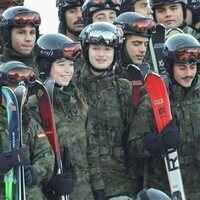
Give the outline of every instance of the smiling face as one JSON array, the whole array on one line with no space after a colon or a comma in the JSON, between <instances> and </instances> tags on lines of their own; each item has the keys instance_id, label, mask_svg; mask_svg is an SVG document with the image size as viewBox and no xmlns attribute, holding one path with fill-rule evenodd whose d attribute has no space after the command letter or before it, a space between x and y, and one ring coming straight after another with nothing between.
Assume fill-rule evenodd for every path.
<instances>
[{"instance_id":1,"label":"smiling face","mask_svg":"<svg viewBox=\"0 0 200 200\"><path fill-rule=\"evenodd\" d=\"M174 63L173 70L174 78L182 87L186 87L186 88L191 86L192 82L194 79L197 72L197 64L193 63L195 64L188 64L178 63Z\"/></svg>"},{"instance_id":2,"label":"smiling face","mask_svg":"<svg viewBox=\"0 0 200 200\"><path fill-rule=\"evenodd\" d=\"M11 43L14 50L19 53L23 55L29 55L32 51L34 47L36 39L36 28L31 26L27 26L23 27L16 27L12 28L11 33Z\"/></svg>"},{"instance_id":3,"label":"smiling face","mask_svg":"<svg viewBox=\"0 0 200 200\"><path fill-rule=\"evenodd\" d=\"M180 3L173 3L175 4L164 5L159 7L155 9L155 13L156 19L158 23L161 23L165 25L167 29L172 28L177 28L182 24L184 19L183 18L183 11L182 4Z\"/></svg>"},{"instance_id":4,"label":"smiling face","mask_svg":"<svg viewBox=\"0 0 200 200\"><path fill-rule=\"evenodd\" d=\"M73 75L74 71L74 62L70 60L66 60L65 58L61 58L63 59L58 59L54 62L52 64L50 73L50 77L54 79L57 84L63 88L63 87L68 85Z\"/></svg>"},{"instance_id":5,"label":"smiling face","mask_svg":"<svg viewBox=\"0 0 200 200\"><path fill-rule=\"evenodd\" d=\"M106 69L112 64L114 57L114 51L115 51L113 47L111 47L103 45L98 45L90 44L89 47L89 60L92 66L97 69Z\"/></svg>"}]
</instances>

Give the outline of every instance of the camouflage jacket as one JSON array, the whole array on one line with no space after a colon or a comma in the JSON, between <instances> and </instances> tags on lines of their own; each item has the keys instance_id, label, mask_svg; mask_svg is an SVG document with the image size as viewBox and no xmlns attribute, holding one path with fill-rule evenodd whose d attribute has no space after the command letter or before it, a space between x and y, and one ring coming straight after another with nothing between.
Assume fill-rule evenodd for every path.
<instances>
[{"instance_id":1,"label":"camouflage jacket","mask_svg":"<svg viewBox=\"0 0 200 200\"><path fill-rule=\"evenodd\" d=\"M200 181L199 167L200 165L200 155L199 157L200 149L200 122L199 124L200 116L200 82L198 76L198 82L193 86L185 93L184 89L180 86L176 85L171 85L169 90L172 115L178 117L180 124L181 138L183 142L181 147L178 150L179 157L179 161L181 166L181 170L186 196L188 200L197 200L200 198L200 194L198 190ZM138 109L134 122L133 126L131 128L135 130L134 134L129 135L129 154L135 157L146 158L142 160L148 163L148 177L147 183L144 184L148 186L146 187L151 187L159 189L169 194L169 185L167 179L167 175L165 170L164 163L163 159L159 158L155 158L151 157L149 153L144 149L143 142L143 136L145 132L151 134L156 128L152 109L148 95L146 95L141 101L140 107ZM144 174L145 177L147 174Z\"/></svg>"},{"instance_id":2,"label":"camouflage jacket","mask_svg":"<svg viewBox=\"0 0 200 200\"><path fill-rule=\"evenodd\" d=\"M82 104L79 99L75 94L76 90L74 86L70 84L63 91L55 87L54 94L54 116L56 128L58 136L58 140L60 148L63 165L65 171L72 167L75 172L75 180L73 192L69 196L69 200L94 200L92 190L96 190L105 188L103 182L101 178L101 171L98 163L99 157L96 150L97 146L93 137L93 130L87 119L87 107L84 103ZM38 126L40 126L40 119L38 116L38 110L35 96L33 96L29 105L31 109L35 114L34 118L38 118ZM53 169L54 159L49 159L49 164ZM96 163L96 165L89 166L87 162ZM35 134L39 134L38 130L34 129ZM68 163L63 160L69 160L69 163ZM48 149L51 148L49 144ZM67 154L63 152L68 152Z\"/></svg>"},{"instance_id":3,"label":"camouflage jacket","mask_svg":"<svg viewBox=\"0 0 200 200\"><path fill-rule=\"evenodd\" d=\"M137 182L134 176L130 175L126 164L127 158L126 149L127 135L128 137L130 123L132 123L132 117L134 113L132 98L132 85L128 80L119 78L112 72L108 72L106 75L102 76L96 77L91 74L87 65L85 64L82 69L80 76L78 79L78 86L83 92L87 99L89 107L89 119L92 123L94 127L95 132L94 134L98 141L98 146L100 154L100 159L102 171L103 178L106 188L106 196L108 197L123 194L129 195L132 198L135 194L135 186L134 186Z\"/></svg>"}]
</instances>

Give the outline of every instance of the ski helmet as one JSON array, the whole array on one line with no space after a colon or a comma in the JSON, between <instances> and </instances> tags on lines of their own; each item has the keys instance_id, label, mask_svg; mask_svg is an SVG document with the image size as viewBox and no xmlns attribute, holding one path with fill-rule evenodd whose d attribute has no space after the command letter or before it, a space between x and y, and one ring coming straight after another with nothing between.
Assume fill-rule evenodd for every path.
<instances>
[{"instance_id":1,"label":"ski helmet","mask_svg":"<svg viewBox=\"0 0 200 200\"><path fill-rule=\"evenodd\" d=\"M183 63L200 63L200 44L197 39L192 36L188 34L182 34L184 33L180 34L176 34L172 36L167 39L164 45L163 54L165 60L167 65L167 69L170 74L173 75L172 73L172 69L174 62Z\"/></svg>"},{"instance_id":2,"label":"ski helmet","mask_svg":"<svg viewBox=\"0 0 200 200\"><path fill-rule=\"evenodd\" d=\"M107 22L96 22L89 25L83 29L79 37L83 50L83 54L86 61L89 65L90 67L91 65L89 61L88 48L89 50L89 44L102 44L116 48L115 49L115 53L113 61L114 62L110 65L112 66L116 61L118 57L119 53L120 50L123 43L123 31L119 28L112 24Z\"/></svg>"},{"instance_id":3,"label":"ski helmet","mask_svg":"<svg viewBox=\"0 0 200 200\"><path fill-rule=\"evenodd\" d=\"M137 198L136 200L170 200L170 198L163 192L159 190L152 188L148 188L150 189L145 189L138 193Z\"/></svg>"},{"instance_id":4,"label":"ski helmet","mask_svg":"<svg viewBox=\"0 0 200 200\"><path fill-rule=\"evenodd\" d=\"M60 33L65 34L65 32L67 28L66 22L65 19L65 11L69 9L71 9L77 7L81 7L83 4L83 0L57 0L56 5L58 8L58 15L60 23L59 25L60 29L59 31Z\"/></svg>"},{"instance_id":5,"label":"ski helmet","mask_svg":"<svg viewBox=\"0 0 200 200\"><path fill-rule=\"evenodd\" d=\"M120 8L120 13L129 12L134 12L135 10L134 11L134 6L137 0L126 0L122 1Z\"/></svg>"},{"instance_id":6,"label":"ski helmet","mask_svg":"<svg viewBox=\"0 0 200 200\"><path fill-rule=\"evenodd\" d=\"M24 0L2 0L0 3L0 8L4 8L7 9L8 7L17 6L23 6L24 4Z\"/></svg>"},{"instance_id":7,"label":"ski helmet","mask_svg":"<svg viewBox=\"0 0 200 200\"><path fill-rule=\"evenodd\" d=\"M9 61L0 65L0 86L16 86L22 81L24 81L27 87L28 86L33 86L34 82L35 84L36 77L34 72L32 68L28 66L21 62L17 61Z\"/></svg>"},{"instance_id":8,"label":"ski helmet","mask_svg":"<svg viewBox=\"0 0 200 200\"><path fill-rule=\"evenodd\" d=\"M135 35L151 37L152 35L152 33L154 33L156 29L155 25L155 21L151 18L147 18L140 14L135 12L126 12L121 14L115 19L114 24L121 27L125 35Z\"/></svg>"},{"instance_id":9,"label":"ski helmet","mask_svg":"<svg viewBox=\"0 0 200 200\"><path fill-rule=\"evenodd\" d=\"M120 14L120 0L118 3L118 0L86 0L83 5L82 7L82 11L83 21L84 26L86 26L92 23L92 16L94 12L102 10L110 9L115 11L117 16Z\"/></svg>"},{"instance_id":10,"label":"ski helmet","mask_svg":"<svg viewBox=\"0 0 200 200\"><path fill-rule=\"evenodd\" d=\"M78 59L81 55L82 51L80 43L75 42L71 40L71 39L64 35L59 33L48 33L50 34L45 34L43 35L37 40L35 50L36 56L36 60L38 64L39 72L42 79L46 79L49 75L52 63L56 60L61 58L65 58L70 60L74 60Z\"/></svg>"},{"instance_id":11,"label":"ski helmet","mask_svg":"<svg viewBox=\"0 0 200 200\"><path fill-rule=\"evenodd\" d=\"M187 0L151 0L151 3L152 9L154 12L154 19L156 19L155 14L155 9L159 7L164 5L168 5L173 4L180 3L182 4L183 12L183 18L186 19L186 10Z\"/></svg>"},{"instance_id":12,"label":"ski helmet","mask_svg":"<svg viewBox=\"0 0 200 200\"><path fill-rule=\"evenodd\" d=\"M2 29L2 34L4 43L8 46L11 46L11 29L14 27L23 27L29 24L30 24L36 28L36 39L39 38L39 27L41 23L41 19L40 14L30 9L23 6L14 6L16 7L11 7L4 11L2 15L2 21L1 23L3 28Z\"/></svg>"},{"instance_id":13,"label":"ski helmet","mask_svg":"<svg viewBox=\"0 0 200 200\"><path fill-rule=\"evenodd\" d=\"M189 8L193 10L198 9L200 8L200 0L195 0L197 1L191 0L187 0L187 8Z\"/></svg>"}]
</instances>

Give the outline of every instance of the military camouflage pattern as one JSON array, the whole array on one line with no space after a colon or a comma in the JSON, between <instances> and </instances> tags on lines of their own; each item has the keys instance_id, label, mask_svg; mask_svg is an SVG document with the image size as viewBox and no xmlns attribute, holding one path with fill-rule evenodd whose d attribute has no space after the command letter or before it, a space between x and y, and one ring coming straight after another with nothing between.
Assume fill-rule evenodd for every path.
<instances>
[{"instance_id":1,"label":"military camouflage pattern","mask_svg":"<svg viewBox=\"0 0 200 200\"><path fill-rule=\"evenodd\" d=\"M187 200L199 200L200 198L199 186L200 182L200 175L199 171L200 163L200 131L199 133L200 127L200 82L198 76L198 81L196 85L192 86L190 90L188 90L186 94L181 86L175 85L170 85L170 91L169 89L171 107L173 116L177 116L180 122L181 138L183 143L180 149L178 149L179 158L184 187ZM149 188L151 187L159 189L165 192L169 195L169 186L166 173L163 159L155 158L150 157L147 151L144 150L143 143L143 133L151 133L155 128L154 118L153 113L148 96L146 96L141 100L141 104L139 108L132 128L136 132L130 132L135 134L129 134L129 154L134 157L146 158L144 159L148 164L148 176L144 175L145 183Z\"/></svg>"},{"instance_id":2,"label":"military camouflage pattern","mask_svg":"<svg viewBox=\"0 0 200 200\"><path fill-rule=\"evenodd\" d=\"M27 146L27 150L30 150L30 160L32 165L37 168L37 169L39 173L39 178L44 177L48 174L49 168L50 167L48 162L45 161L47 161L47 157L50 159L47 155L50 153L49 148L47 152L45 146L47 146L48 142L46 137L38 139L37 135L31 135L31 131L32 127L36 124L35 123L33 119L30 123L31 123L31 127L30 128L29 126L29 131L24 129L23 134L23 144ZM8 146L9 144L9 134L7 130L7 117L6 110L2 107L1 106L0 113L1 118L0 125L0 152L4 152L9 150ZM30 188L26 187L26 199L29 200L40 200L44 199L44 197L42 193L40 184L37 185ZM5 195L4 179L3 175L0 175L0 199L5 199L4 193ZM33 143L33 141L38 141ZM38 129L38 127L34 127ZM53 159L52 156L51 159Z\"/></svg>"},{"instance_id":3,"label":"military camouflage pattern","mask_svg":"<svg viewBox=\"0 0 200 200\"><path fill-rule=\"evenodd\" d=\"M85 63L78 79L78 86L83 92L87 99L89 107L89 118L94 126L95 136L98 141L98 146L100 154L100 158L103 180L104 180L106 195L108 197L123 195L127 195L131 197L136 196L135 187L137 183L135 176L128 171L127 163L126 144L127 140L126 139L128 135L130 123L132 122L132 115L134 114L134 110L132 100L132 85L128 80L120 79L112 72L107 73L107 75L96 77L91 74L87 65Z\"/></svg>"},{"instance_id":4,"label":"military camouflage pattern","mask_svg":"<svg viewBox=\"0 0 200 200\"><path fill-rule=\"evenodd\" d=\"M105 188L103 182L101 178L101 173L100 168L95 159L99 160L97 152L97 146L93 137L92 127L87 120L87 106L80 108L80 103L78 99L75 94L75 88L71 83L63 91L55 87L54 102L54 115L61 153L62 160L64 160L64 156L67 156L68 160L70 160L70 166L66 166L65 162L63 165L64 169L67 170L72 166L75 171L75 182L73 191L68 198L71 200L93 200L92 188L94 190ZM37 106L35 97L32 97L30 105L31 109L37 114ZM88 161L86 161L91 159L95 164L89 169ZM64 150L66 147L68 150L68 155L64 155ZM49 164L52 165L54 161L49 159ZM91 133L88 135L89 131Z\"/></svg>"}]
</instances>

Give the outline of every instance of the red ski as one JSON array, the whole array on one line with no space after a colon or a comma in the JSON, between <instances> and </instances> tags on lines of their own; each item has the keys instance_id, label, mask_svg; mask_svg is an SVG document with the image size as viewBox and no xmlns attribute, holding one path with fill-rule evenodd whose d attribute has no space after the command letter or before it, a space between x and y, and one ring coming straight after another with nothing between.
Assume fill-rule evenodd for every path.
<instances>
[{"instance_id":1,"label":"red ski","mask_svg":"<svg viewBox=\"0 0 200 200\"><path fill-rule=\"evenodd\" d=\"M158 131L158 133L160 133L164 127L168 124L172 117L169 98L165 83L161 76L155 73L151 73L146 76L145 81L145 85L150 98L156 122ZM167 171L170 188L171 193L173 198L182 200L186 200L184 190L182 179L181 175L179 162L178 158L178 154L176 149L167 149L167 154L164 158L166 169Z\"/></svg>"}]
</instances>

